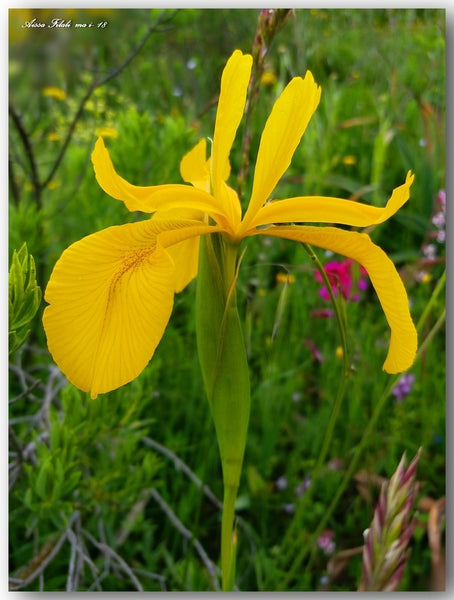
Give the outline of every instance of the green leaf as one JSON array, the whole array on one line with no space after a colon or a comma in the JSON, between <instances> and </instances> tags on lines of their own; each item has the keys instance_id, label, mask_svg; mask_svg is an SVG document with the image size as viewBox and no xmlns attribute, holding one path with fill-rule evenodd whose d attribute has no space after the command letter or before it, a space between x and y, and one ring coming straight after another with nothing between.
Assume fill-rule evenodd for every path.
<instances>
[{"instance_id":1,"label":"green leaf","mask_svg":"<svg viewBox=\"0 0 454 600\"><path fill-rule=\"evenodd\" d=\"M48 498L50 484L52 483L54 476L54 468L52 464L52 459L50 455L40 466L36 480L35 485L36 492L41 499L44 500Z\"/></svg>"},{"instance_id":2,"label":"green leaf","mask_svg":"<svg viewBox=\"0 0 454 600\"><path fill-rule=\"evenodd\" d=\"M8 282L8 290L9 296L8 300L9 312L9 350L10 354L16 351L26 340L30 332L29 324L36 314L39 308L42 297L42 292L36 281L36 270L33 256L28 253L26 243L24 243L18 251L14 251L10 268Z\"/></svg>"}]
</instances>

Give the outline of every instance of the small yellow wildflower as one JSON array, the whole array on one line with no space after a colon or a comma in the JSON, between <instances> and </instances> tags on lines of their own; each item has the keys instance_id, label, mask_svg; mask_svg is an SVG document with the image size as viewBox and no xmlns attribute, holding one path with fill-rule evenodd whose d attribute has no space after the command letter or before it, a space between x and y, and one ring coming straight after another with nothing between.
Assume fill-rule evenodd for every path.
<instances>
[{"instance_id":1,"label":"small yellow wildflower","mask_svg":"<svg viewBox=\"0 0 454 600\"><path fill-rule=\"evenodd\" d=\"M112 127L106 126L102 127L100 127L95 130L95 135L98 137L114 138L118 137L118 133L116 129Z\"/></svg>"},{"instance_id":2,"label":"small yellow wildflower","mask_svg":"<svg viewBox=\"0 0 454 600\"><path fill-rule=\"evenodd\" d=\"M342 346L338 346L335 351L335 354L336 358L340 359L343 358L343 350Z\"/></svg>"},{"instance_id":3,"label":"small yellow wildflower","mask_svg":"<svg viewBox=\"0 0 454 600\"><path fill-rule=\"evenodd\" d=\"M274 72L270 71L266 71L262 74L261 79L261 81L262 85L267 86L271 86L275 84L277 80L277 78Z\"/></svg>"},{"instance_id":4,"label":"small yellow wildflower","mask_svg":"<svg viewBox=\"0 0 454 600\"><path fill-rule=\"evenodd\" d=\"M42 93L44 96L56 99L60 101L64 101L66 98L66 93L63 89L56 87L48 86L50 87L45 87L43 88Z\"/></svg>"},{"instance_id":5,"label":"small yellow wildflower","mask_svg":"<svg viewBox=\"0 0 454 600\"><path fill-rule=\"evenodd\" d=\"M284 284L289 283L287 284L292 284L295 282L295 278L293 274L280 272L276 274L276 282L279 284Z\"/></svg>"},{"instance_id":6,"label":"small yellow wildflower","mask_svg":"<svg viewBox=\"0 0 454 600\"><path fill-rule=\"evenodd\" d=\"M52 180L47 184L47 188L50 190L53 190L61 186L61 181L57 180Z\"/></svg>"},{"instance_id":7,"label":"small yellow wildflower","mask_svg":"<svg viewBox=\"0 0 454 600\"><path fill-rule=\"evenodd\" d=\"M356 164L357 160L355 156L351 155L348 155L343 157L342 162L344 165L349 166Z\"/></svg>"},{"instance_id":8,"label":"small yellow wildflower","mask_svg":"<svg viewBox=\"0 0 454 600\"><path fill-rule=\"evenodd\" d=\"M60 139L60 137L58 133L56 132L50 132L47 137L48 140L52 142L61 140Z\"/></svg>"}]
</instances>

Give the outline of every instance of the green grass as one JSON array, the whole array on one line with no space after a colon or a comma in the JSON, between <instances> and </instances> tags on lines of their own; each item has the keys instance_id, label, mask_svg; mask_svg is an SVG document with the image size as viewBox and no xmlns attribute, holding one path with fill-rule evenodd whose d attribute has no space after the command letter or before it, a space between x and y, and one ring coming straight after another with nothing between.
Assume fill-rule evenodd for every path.
<instances>
[{"instance_id":1,"label":"green grass","mask_svg":"<svg viewBox=\"0 0 454 600\"><path fill-rule=\"evenodd\" d=\"M343 374L343 364L335 350L342 344L335 319L315 318L314 311L331 307L319 296L313 262L302 247L280 239L249 241L238 282L238 296L249 358L252 393L250 428L237 506L238 528L237 587L243 591L321 591L330 558L315 543L323 528L333 530L337 552L361 545L380 490L372 485L369 495L361 494L353 476L361 470L389 478L405 451L409 459L423 447L418 473L421 495L438 500L445 495L445 382L444 293L433 296L444 270L444 244L436 241L437 259L424 263L423 249L433 228L431 220L436 194L445 187L445 14L440 9L296 10L271 46L265 67L276 74L276 84L262 88L251 123L251 163L253 167L261 132L274 100L290 78L310 69L322 89L322 99L275 197L310 194L333 195L382 206L410 168L416 175L410 200L397 215L371 232L373 239L393 258L405 282L415 323L424 315L419 331L421 350L412 369L416 384L401 403L388 390L393 379L382 371L388 340L387 323L371 287L360 302L344 302L351 370L329 444L315 480L314 472ZM135 381L94 401L67 383L51 361L38 312L28 342L10 358L10 439L11 485L9 509L10 576L30 580L26 591L133 591L140 585L145 591L211 591L219 581L214 565L219 563L220 509L214 497L223 498L220 462L197 359L195 327L195 282L175 298L173 316L151 363ZM226 60L235 48L251 52L259 10L155 10L43 11L10 11L10 101L19 120L10 117L9 253L26 243L36 262L38 282L43 291L59 254L71 243L99 229L138 218L98 188L89 159L98 127L114 127L119 135L106 141L120 175L138 185L180 182L179 161L201 136L212 136L220 75ZM431 551L427 535L427 512L421 509L401 590L431 590ZM47 186L43 185L57 159L69 126L91 82L124 62L157 18L165 19L122 73L94 91L78 119L62 160ZM107 22L105 29L26 31L19 25L35 16L45 21L61 14L75 21ZM359 554L328 584L330 591L356 591L362 573ZM232 186L241 163L241 127L232 154ZM44 86L58 86L67 92L64 102L41 95ZM292 274L294 282L285 286L275 278L279 272ZM319 363L307 344L314 344L324 359ZM246 204L252 181L252 170L242 198ZM334 259L317 250L321 263ZM299 485L312 481L303 494Z\"/></svg>"}]
</instances>

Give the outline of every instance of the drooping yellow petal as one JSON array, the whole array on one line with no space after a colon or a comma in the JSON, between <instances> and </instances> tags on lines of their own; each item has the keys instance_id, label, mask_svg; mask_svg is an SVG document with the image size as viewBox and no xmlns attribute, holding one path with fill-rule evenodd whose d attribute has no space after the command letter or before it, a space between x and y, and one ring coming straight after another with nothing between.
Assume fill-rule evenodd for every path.
<instances>
[{"instance_id":1,"label":"drooping yellow petal","mask_svg":"<svg viewBox=\"0 0 454 600\"><path fill-rule=\"evenodd\" d=\"M297 77L291 80L275 103L262 133L255 170L252 194L248 209L243 220L246 229L260 207L265 203L272 193L279 180L289 166L293 155L309 122L319 103L321 90L314 81L312 74L308 70L304 79Z\"/></svg>"},{"instance_id":2,"label":"drooping yellow petal","mask_svg":"<svg viewBox=\"0 0 454 600\"><path fill-rule=\"evenodd\" d=\"M173 260L158 242L153 221L147 221L108 228L84 238L70 246L62 255L56 264L45 293L45 300L49 303L44 312L43 321L51 354L62 371L72 383L93 396L115 389L137 377L150 360L163 334L172 310L175 284Z\"/></svg>"},{"instance_id":3,"label":"drooping yellow petal","mask_svg":"<svg viewBox=\"0 0 454 600\"><path fill-rule=\"evenodd\" d=\"M115 199L123 201L130 211L137 211L152 213L160 209L189 208L202 211L211 215L214 219L225 214L224 209L219 201L207 192L194 187L181 184L169 184L153 186L134 186L117 174L103 141L100 137L96 143L92 156L92 160L97 181L103 190Z\"/></svg>"},{"instance_id":4,"label":"drooping yellow petal","mask_svg":"<svg viewBox=\"0 0 454 600\"><path fill-rule=\"evenodd\" d=\"M212 171L211 175L214 195L221 198L223 202L228 203L232 201L232 196L224 193L223 184L229 176L230 170L229 158L230 152L238 127L243 115L252 65L252 55L244 55L237 49L228 60L223 72L221 80L221 86L215 125L212 154ZM241 209L239 201L234 204L227 204L225 208L232 223L237 222L241 215Z\"/></svg>"},{"instance_id":5,"label":"drooping yellow petal","mask_svg":"<svg viewBox=\"0 0 454 600\"><path fill-rule=\"evenodd\" d=\"M188 153L186 153L180 163L180 172L183 180L193 185L193 186L208 192L210 191L210 182L209 161L206 156L206 139L202 138Z\"/></svg>"},{"instance_id":6,"label":"drooping yellow petal","mask_svg":"<svg viewBox=\"0 0 454 600\"><path fill-rule=\"evenodd\" d=\"M289 226L274 226L266 229L258 230L254 233L261 235L269 235L306 243L320 247L353 259L365 267L375 289L391 330L389 349L383 368L387 373L397 373L405 371L414 363L417 347L417 333L410 314L408 299L404 286L394 265L382 249L375 245L367 234L347 231L333 227Z\"/></svg>"},{"instance_id":7,"label":"drooping yellow petal","mask_svg":"<svg viewBox=\"0 0 454 600\"><path fill-rule=\"evenodd\" d=\"M251 227L275 223L312 222L344 224L359 227L365 227L383 222L395 214L410 197L410 188L414 179L414 175L408 171L405 183L393 190L391 197L384 208L366 205L362 203L336 198L313 196L307 197L299 197L275 201L268 204L260 209L251 223Z\"/></svg>"}]
</instances>

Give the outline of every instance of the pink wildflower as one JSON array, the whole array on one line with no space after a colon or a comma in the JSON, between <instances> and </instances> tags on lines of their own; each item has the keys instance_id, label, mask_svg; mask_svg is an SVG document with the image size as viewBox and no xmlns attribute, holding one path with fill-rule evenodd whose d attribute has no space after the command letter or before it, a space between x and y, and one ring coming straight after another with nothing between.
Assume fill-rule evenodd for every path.
<instances>
[{"instance_id":1,"label":"pink wildflower","mask_svg":"<svg viewBox=\"0 0 454 600\"><path fill-rule=\"evenodd\" d=\"M317 541L317 545L322 549L324 553L328 556L333 554L335 550L334 533L332 530L327 529L318 537Z\"/></svg>"},{"instance_id":2,"label":"pink wildflower","mask_svg":"<svg viewBox=\"0 0 454 600\"><path fill-rule=\"evenodd\" d=\"M360 265L359 270L360 276L356 282L356 290L354 286L355 283L352 271L352 267L355 262L351 259L347 259L341 262L337 261L332 261L326 264L324 268L330 282L335 298L340 293L344 299L351 301L358 301L363 297L357 291L363 291L368 288L368 283L365 278L367 271ZM325 300L329 301L330 297L329 292L326 286L322 286L319 291L319 295ZM322 275L316 270L315 277L319 283L323 283Z\"/></svg>"}]
</instances>

